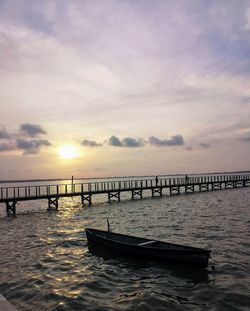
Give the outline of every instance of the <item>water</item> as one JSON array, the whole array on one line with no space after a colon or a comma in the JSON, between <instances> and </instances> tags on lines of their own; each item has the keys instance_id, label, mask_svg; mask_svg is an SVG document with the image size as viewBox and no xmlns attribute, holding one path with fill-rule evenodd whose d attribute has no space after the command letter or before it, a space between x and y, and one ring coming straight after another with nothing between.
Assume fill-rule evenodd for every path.
<instances>
[{"instance_id":1,"label":"water","mask_svg":"<svg viewBox=\"0 0 250 311\"><path fill-rule=\"evenodd\" d=\"M250 305L250 271L249 267L250 257L250 214L249 210L250 188L243 188L158 198L148 198L133 201L123 198L121 202L107 203L96 202L92 207L81 207L78 199L65 198L60 200L58 212L46 212L47 201L27 202L17 208L17 218L0 217L0 292L14 304L18 310L172 310L248 310ZM212 262L216 269L213 273L210 266L207 270L186 268L166 265L158 265L152 262L142 264L124 259L105 259L92 255L88 250L84 227L93 227L106 230L106 217L108 217L113 231L212 249Z\"/></svg>"}]
</instances>

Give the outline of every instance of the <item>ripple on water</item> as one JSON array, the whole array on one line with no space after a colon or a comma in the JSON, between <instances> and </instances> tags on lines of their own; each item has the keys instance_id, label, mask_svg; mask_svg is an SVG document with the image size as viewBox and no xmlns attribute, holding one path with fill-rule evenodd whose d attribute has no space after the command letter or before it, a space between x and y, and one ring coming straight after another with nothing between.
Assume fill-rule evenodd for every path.
<instances>
[{"instance_id":1,"label":"ripple on water","mask_svg":"<svg viewBox=\"0 0 250 311\"><path fill-rule=\"evenodd\" d=\"M19 215L14 219L0 218L0 241L1 245L0 268L1 275L0 284L0 292L13 302L19 310L36 310L43 311L62 310L209 310L246 310L250 304L249 297L250 280L249 263L250 259L249 248L249 212L250 188L233 191L221 191L161 198L129 201L118 203L95 205L91 208L79 208L76 201L69 200L64 201L58 213L50 213L44 212ZM88 251L84 227L92 227L106 229L106 217L108 217L113 231L165 240L172 242L203 247L212 249L212 256L216 271L186 268L177 266L161 265L152 262L144 263L132 260L97 257Z\"/></svg>"}]
</instances>

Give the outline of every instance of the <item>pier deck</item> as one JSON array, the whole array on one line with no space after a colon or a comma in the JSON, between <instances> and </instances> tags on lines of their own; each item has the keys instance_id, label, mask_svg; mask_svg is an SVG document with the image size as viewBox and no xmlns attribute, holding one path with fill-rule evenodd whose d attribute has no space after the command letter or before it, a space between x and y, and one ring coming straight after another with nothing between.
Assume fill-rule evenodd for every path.
<instances>
[{"instance_id":1,"label":"pier deck","mask_svg":"<svg viewBox=\"0 0 250 311\"><path fill-rule=\"evenodd\" d=\"M108 181L85 183L49 185L37 185L14 187L4 187L0 188L0 203L4 203L6 207L6 211L7 215L15 215L17 202L31 200L39 200L44 199L48 200L48 208L51 209L53 208L58 209L58 202L61 197L81 197L82 204L86 203L91 205L93 196L101 194L107 194L109 203L112 199L120 201L120 194L123 192L131 192L131 199L142 199L143 195L143 191L150 190L152 197L157 196L162 196L165 189L165 195L171 195L185 193L190 193L215 190L230 189L240 187L245 187L250 185L250 174L241 174L239 175L222 175L192 176L187 178L183 177L173 178L155 178L135 180Z\"/></svg>"}]
</instances>

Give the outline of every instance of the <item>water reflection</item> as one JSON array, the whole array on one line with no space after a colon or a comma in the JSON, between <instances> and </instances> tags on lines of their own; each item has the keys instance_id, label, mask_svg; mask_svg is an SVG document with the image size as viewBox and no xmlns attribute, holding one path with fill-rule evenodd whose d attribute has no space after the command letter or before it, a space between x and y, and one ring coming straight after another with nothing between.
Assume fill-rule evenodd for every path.
<instances>
[{"instance_id":1,"label":"water reflection","mask_svg":"<svg viewBox=\"0 0 250 311\"><path fill-rule=\"evenodd\" d=\"M198 283L204 283L208 282L209 278L209 274L211 274L208 269L180 265L161 262L157 262L145 259L141 260L138 258L131 258L131 256L126 256L120 257L115 255L115 253L110 253L109 251L105 251L102 247L93 246L89 246L89 250L92 255L100 257L104 259L105 263L113 265L121 265L128 270L132 270L136 271L145 270L150 271L150 269L153 269L157 276L153 279L159 278L158 279L162 278L162 275L170 277L173 281L173 278L178 278L185 279L186 283L190 282L192 287L193 286ZM153 280L149 277L150 281ZM169 279L168 282L172 282Z\"/></svg>"},{"instance_id":2,"label":"water reflection","mask_svg":"<svg viewBox=\"0 0 250 311\"><path fill-rule=\"evenodd\" d=\"M20 214L14 219L0 218L0 243L1 247L0 266L0 292L13 302L19 311L92 310L191 310L244 310L249 304L249 253L246 248L249 244L249 210L250 188L210 193L201 193L189 196L165 197L156 200L148 199L110 204L94 205L90 208L79 205L77 201L69 199L62 201L58 212L48 212ZM84 227L93 227L106 230L106 217L109 218L113 231L162 240L179 244L185 244L212 249L212 253L216 266L216 272L214 278L209 270L173 266L150 262L144 263L123 259L99 257L89 253Z\"/></svg>"}]
</instances>

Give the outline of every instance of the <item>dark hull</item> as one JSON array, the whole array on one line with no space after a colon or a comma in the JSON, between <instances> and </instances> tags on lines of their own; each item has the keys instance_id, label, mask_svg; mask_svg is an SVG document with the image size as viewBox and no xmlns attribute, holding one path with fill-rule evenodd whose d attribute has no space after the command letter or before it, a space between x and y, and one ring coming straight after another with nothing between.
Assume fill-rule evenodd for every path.
<instances>
[{"instance_id":1,"label":"dark hull","mask_svg":"<svg viewBox=\"0 0 250 311\"><path fill-rule=\"evenodd\" d=\"M85 229L88 241L88 244L90 251L98 248L100 254L100 249L103 249L104 253L109 253L118 256L138 258L141 260L150 260L187 265L202 267L208 267L209 254L212 251L203 249L168 243L154 240L154 241L146 239L99 230L86 228L88 229Z\"/></svg>"}]
</instances>

